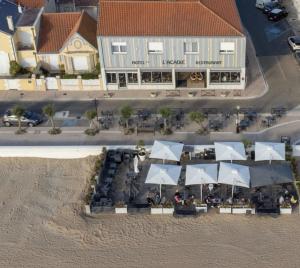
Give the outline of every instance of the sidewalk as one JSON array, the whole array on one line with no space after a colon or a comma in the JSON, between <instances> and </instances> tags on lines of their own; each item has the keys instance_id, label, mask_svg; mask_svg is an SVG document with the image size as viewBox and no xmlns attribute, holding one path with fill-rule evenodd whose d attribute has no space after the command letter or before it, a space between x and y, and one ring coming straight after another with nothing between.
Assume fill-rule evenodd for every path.
<instances>
[{"instance_id":1,"label":"sidewalk","mask_svg":"<svg viewBox=\"0 0 300 268\"><path fill-rule=\"evenodd\" d=\"M260 65L256 56L255 50L250 37L248 33L246 33L247 37L247 48L246 67L247 85L245 90L215 90L215 96L202 96L207 92L213 92L214 90L187 89L175 90L180 92L180 96L170 97L166 96L166 90L127 90L103 91L25 91L6 91L0 90L0 101L74 101L99 99L128 100L136 99L143 100L158 100L175 99L184 100L207 99L213 100L250 99L259 98L268 92L268 86L264 78ZM151 92L157 92L157 97L151 97ZM195 96L189 96L189 92L193 92Z\"/></svg>"},{"instance_id":2,"label":"sidewalk","mask_svg":"<svg viewBox=\"0 0 300 268\"><path fill-rule=\"evenodd\" d=\"M300 35L300 0L285 0L283 4L288 9L289 15L287 19L290 24L292 27L295 33L296 34Z\"/></svg>"}]
</instances>

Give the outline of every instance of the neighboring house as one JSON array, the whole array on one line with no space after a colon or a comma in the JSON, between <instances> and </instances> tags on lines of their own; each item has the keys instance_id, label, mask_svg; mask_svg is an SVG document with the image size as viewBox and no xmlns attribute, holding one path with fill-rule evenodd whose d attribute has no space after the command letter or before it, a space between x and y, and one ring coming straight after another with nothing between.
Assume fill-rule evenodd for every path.
<instances>
[{"instance_id":1,"label":"neighboring house","mask_svg":"<svg viewBox=\"0 0 300 268\"><path fill-rule=\"evenodd\" d=\"M40 30L40 26L41 16L43 12L43 8L39 9L40 8L31 8L24 10L16 25L16 31L14 37L14 41L17 53L17 60L20 65L25 68L32 70L36 67L38 63L37 52L37 44Z\"/></svg>"},{"instance_id":2,"label":"neighboring house","mask_svg":"<svg viewBox=\"0 0 300 268\"><path fill-rule=\"evenodd\" d=\"M236 5L235 0L201 0L197 1L189 0L167 1L112 1L104 0L100 2L97 34L101 71L104 87L108 89L175 89L180 88L225 89L245 89L245 83L246 39Z\"/></svg>"},{"instance_id":3,"label":"neighboring house","mask_svg":"<svg viewBox=\"0 0 300 268\"><path fill-rule=\"evenodd\" d=\"M85 12L76 12L72 13L53 13L43 14L41 20L40 32L38 44L38 58L42 67L50 72L56 73L63 71L70 74L77 73L86 73L95 70L98 60L98 53L96 37L96 31L97 25L96 21Z\"/></svg>"},{"instance_id":4,"label":"neighboring house","mask_svg":"<svg viewBox=\"0 0 300 268\"><path fill-rule=\"evenodd\" d=\"M44 11L47 12L56 12L56 4L57 0L12 0L12 2L13 2L20 5L24 8L44 8Z\"/></svg>"},{"instance_id":5,"label":"neighboring house","mask_svg":"<svg viewBox=\"0 0 300 268\"><path fill-rule=\"evenodd\" d=\"M5 0L1 0L0 3L0 74L1 76L5 75L9 75L10 61L16 61L16 50L13 37L16 30L15 26L21 15L20 9L15 4Z\"/></svg>"},{"instance_id":6,"label":"neighboring house","mask_svg":"<svg viewBox=\"0 0 300 268\"><path fill-rule=\"evenodd\" d=\"M57 10L60 12L68 12L85 11L96 20L97 20L98 12L98 8L99 0L58 0L57 3Z\"/></svg>"}]
</instances>

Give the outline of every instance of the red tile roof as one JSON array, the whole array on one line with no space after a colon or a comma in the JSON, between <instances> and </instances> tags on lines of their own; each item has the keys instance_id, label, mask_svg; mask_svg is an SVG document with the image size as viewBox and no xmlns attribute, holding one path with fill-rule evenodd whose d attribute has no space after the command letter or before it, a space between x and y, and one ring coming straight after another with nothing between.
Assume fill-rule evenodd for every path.
<instances>
[{"instance_id":1,"label":"red tile roof","mask_svg":"<svg viewBox=\"0 0 300 268\"><path fill-rule=\"evenodd\" d=\"M46 13L42 15L41 22L39 39L38 46L38 53L57 53L62 48L65 43L73 34L77 33L79 34L92 45L97 49L96 35L96 31L97 25L96 21L92 18L85 12L69 12L65 13Z\"/></svg>"},{"instance_id":2,"label":"red tile roof","mask_svg":"<svg viewBox=\"0 0 300 268\"><path fill-rule=\"evenodd\" d=\"M243 30L238 11L234 0L199 0L155 1L143 1L139 0L135 1L117 0L100 0L98 28L97 33L103 36L243 36Z\"/></svg>"}]
</instances>

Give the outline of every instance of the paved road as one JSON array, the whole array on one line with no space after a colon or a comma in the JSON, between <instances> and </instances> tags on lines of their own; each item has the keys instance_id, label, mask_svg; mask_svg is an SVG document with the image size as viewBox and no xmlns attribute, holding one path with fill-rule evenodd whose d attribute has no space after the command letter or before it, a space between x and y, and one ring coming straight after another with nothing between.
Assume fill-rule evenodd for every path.
<instances>
[{"instance_id":1,"label":"paved road","mask_svg":"<svg viewBox=\"0 0 300 268\"><path fill-rule=\"evenodd\" d=\"M249 32L253 40L257 52L258 58L263 70L266 80L270 87L269 92L261 98L250 100L175 100L168 99L162 100L151 100L147 101L143 100L122 101L118 100L100 100L98 104L101 110L105 110L109 109L118 110L125 102L134 107L139 108L146 107L155 110L162 106L181 107L188 111L198 109L201 107L215 107L225 111L231 110L238 105L242 107L255 107L258 112L269 112L271 107L280 106L284 106L290 109L300 104L300 70L293 57L286 43L287 36L292 34L289 24L285 21L281 21L277 23L269 22L263 14L255 8L255 0L237 0L238 7L242 18L242 22ZM92 101L58 101L54 103L58 111L69 111L72 116L82 115L85 111L94 107L94 102ZM23 104L31 110L36 111L40 111L47 102L24 102ZM17 102L1 102L0 107L0 115L9 107L12 107Z\"/></svg>"}]
</instances>

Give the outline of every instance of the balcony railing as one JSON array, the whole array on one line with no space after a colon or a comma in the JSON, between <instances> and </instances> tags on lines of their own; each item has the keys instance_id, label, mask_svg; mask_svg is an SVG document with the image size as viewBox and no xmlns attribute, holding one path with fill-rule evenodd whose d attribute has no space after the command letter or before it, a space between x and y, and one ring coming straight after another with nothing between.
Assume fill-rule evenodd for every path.
<instances>
[{"instance_id":1,"label":"balcony railing","mask_svg":"<svg viewBox=\"0 0 300 268\"><path fill-rule=\"evenodd\" d=\"M35 50L34 45L32 44L27 44L17 43L17 50L21 51L28 50Z\"/></svg>"}]
</instances>

